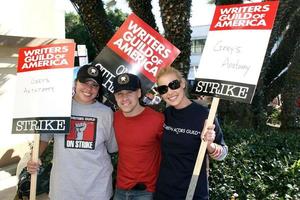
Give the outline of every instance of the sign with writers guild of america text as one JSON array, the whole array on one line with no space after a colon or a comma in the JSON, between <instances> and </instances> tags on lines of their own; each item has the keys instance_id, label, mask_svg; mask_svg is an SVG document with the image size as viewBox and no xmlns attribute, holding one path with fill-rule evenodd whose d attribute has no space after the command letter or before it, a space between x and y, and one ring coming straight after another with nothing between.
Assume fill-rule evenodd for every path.
<instances>
[{"instance_id":1,"label":"sign with writers guild of america text","mask_svg":"<svg viewBox=\"0 0 300 200\"><path fill-rule=\"evenodd\" d=\"M192 91L195 93L248 103L251 103L260 73L276 14L279 1L269 1L261 3L256 3L240 4L217 6L215 12L205 45L204 49L197 72L195 85Z\"/></svg>"},{"instance_id":2,"label":"sign with writers guild of america text","mask_svg":"<svg viewBox=\"0 0 300 200\"><path fill-rule=\"evenodd\" d=\"M71 109L72 97L73 75L75 44L73 43L68 43L64 44L54 44L34 47L20 48L17 71L16 91L13 118L12 134L37 133L60 133L64 134L69 133L70 127Z\"/></svg>"},{"instance_id":3,"label":"sign with writers guild of america text","mask_svg":"<svg viewBox=\"0 0 300 200\"><path fill-rule=\"evenodd\" d=\"M113 101L114 97L112 95L114 91L112 83L116 76L123 73L131 73L136 75L140 78L142 85L142 90L145 92L151 89L154 85L156 81L156 75L159 70L170 65L175 59L179 55L180 51L172 44L136 15L132 12L110 40L93 62L93 65L99 68L103 75L103 80L104 96Z\"/></svg>"}]
</instances>

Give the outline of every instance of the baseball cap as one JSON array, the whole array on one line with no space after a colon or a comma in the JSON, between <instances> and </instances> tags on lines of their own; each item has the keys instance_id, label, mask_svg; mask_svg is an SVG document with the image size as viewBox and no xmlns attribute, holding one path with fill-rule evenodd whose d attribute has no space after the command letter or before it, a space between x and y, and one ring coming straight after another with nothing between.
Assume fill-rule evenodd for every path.
<instances>
[{"instance_id":1,"label":"baseball cap","mask_svg":"<svg viewBox=\"0 0 300 200\"><path fill-rule=\"evenodd\" d=\"M141 85L140 80L136 75L128 73L124 73L115 77L114 82L113 80L114 93L116 93L122 90L127 90L136 91L137 89L141 89Z\"/></svg>"},{"instance_id":2,"label":"baseball cap","mask_svg":"<svg viewBox=\"0 0 300 200\"><path fill-rule=\"evenodd\" d=\"M86 64L88 65L83 65L83 66L79 68L79 70L77 74L77 79L82 83L84 83L90 80L94 81L95 82L99 85L103 84L102 83L102 74L98 68L90 64Z\"/></svg>"}]
</instances>

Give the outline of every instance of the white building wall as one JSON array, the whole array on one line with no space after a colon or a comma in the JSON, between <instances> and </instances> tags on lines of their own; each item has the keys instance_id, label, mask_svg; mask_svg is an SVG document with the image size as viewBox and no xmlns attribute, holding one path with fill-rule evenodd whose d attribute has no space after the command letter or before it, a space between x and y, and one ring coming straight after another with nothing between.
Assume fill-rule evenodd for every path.
<instances>
[{"instance_id":1,"label":"white building wall","mask_svg":"<svg viewBox=\"0 0 300 200\"><path fill-rule=\"evenodd\" d=\"M65 34L64 5L63 0L10 0L8 1L0 1L0 167L7 164L14 162L21 158L28 149L28 143L32 141L32 135L12 135L11 132L13 107L14 107L15 86L16 78L16 68L18 56L18 50L20 47L33 46L37 46L60 41L54 38L65 39Z\"/></svg>"},{"instance_id":2,"label":"white building wall","mask_svg":"<svg viewBox=\"0 0 300 200\"><path fill-rule=\"evenodd\" d=\"M62 1L56 0L11 0L7 1L2 1L0 4L0 35L20 36L25 37L52 38L65 38L65 33L64 29L65 25L64 16L64 9Z\"/></svg>"},{"instance_id":3,"label":"white building wall","mask_svg":"<svg viewBox=\"0 0 300 200\"><path fill-rule=\"evenodd\" d=\"M192 52L190 56L190 67L187 79L191 81L192 81L195 79L196 71L199 65L202 53L194 53ZM200 25L196 26L192 26L191 40L206 39L208 34L210 25Z\"/></svg>"}]
</instances>

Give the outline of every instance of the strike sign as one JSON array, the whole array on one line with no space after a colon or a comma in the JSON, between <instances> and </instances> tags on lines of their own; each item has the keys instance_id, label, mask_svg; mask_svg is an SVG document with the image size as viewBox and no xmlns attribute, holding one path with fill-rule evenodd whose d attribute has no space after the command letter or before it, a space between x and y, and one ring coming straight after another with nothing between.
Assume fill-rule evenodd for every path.
<instances>
[{"instance_id":1,"label":"strike sign","mask_svg":"<svg viewBox=\"0 0 300 200\"><path fill-rule=\"evenodd\" d=\"M114 97L110 97L114 90L112 84L114 77L123 73L131 73L137 75L141 79L143 90L146 91L152 87L156 80L156 75L160 68L170 65L179 54L180 52L177 48L164 38L151 27L139 18L133 13L126 19L126 20L107 44L106 47L102 50L93 63L96 66L103 72L103 85L107 93L106 96L110 99Z\"/></svg>"},{"instance_id":2,"label":"strike sign","mask_svg":"<svg viewBox=\"0 0 300 200\"><path fill-rule=\"evenodd\" d=\"M70 124L72 95L74 58L75 44L73 43L66 44L55 44L35 47L21 48L19 51L19 55L17 71L16 93L13 120L12 133L68 133Z\"/></svg>"},{"instance_id":3,"label":"strike sign","mask_svg":"<svg viewBox=\"0 0 300 200\"><path fill-rule=\"evenodd\" d=\"M261 3L240 4L221 6L217 6L206 42L196 77L196 85L193 91L196 93L249 103L252 101L254 93L263 62L269 39L275 18L279 1L268 1Z\"/></svg>"}]
</instances>

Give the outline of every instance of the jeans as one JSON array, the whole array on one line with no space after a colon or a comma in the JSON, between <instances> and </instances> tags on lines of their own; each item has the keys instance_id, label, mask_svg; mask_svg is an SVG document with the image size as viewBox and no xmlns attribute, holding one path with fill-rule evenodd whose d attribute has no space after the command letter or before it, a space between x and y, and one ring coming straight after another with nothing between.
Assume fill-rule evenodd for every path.
<instances>
[{"instance_id":1,"label":"jeans","mask_svg":"<svg viewBox=\"0 0 300 200\"><path fill-rule=\"evenodd\" d=\"M116 187L113 200L153 200L153 193L146 190L127 190L117 189Z\"/></svg>"}]
</instances>

